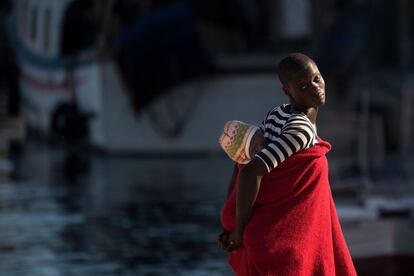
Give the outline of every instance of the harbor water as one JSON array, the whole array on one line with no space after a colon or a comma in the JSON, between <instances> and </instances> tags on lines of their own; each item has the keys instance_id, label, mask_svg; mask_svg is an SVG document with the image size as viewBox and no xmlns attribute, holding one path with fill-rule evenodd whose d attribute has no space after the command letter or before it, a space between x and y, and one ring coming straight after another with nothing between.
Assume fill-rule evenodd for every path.
<instances>
[{"instance_id":1,"label":"harbor water","mask_svg":"<svg viewBox=\"0 0 414 276\"><path fill-rule=\"evenodd\" d=\"M69 151L65 148L29 141L20 150L3 153L0 164L0 275L58 276L63 275L208 275L226 276L233 274L227 263L227 254L219 249L216 241L221 229L219 218L221 209L226 197L228 183L234 163L223 155L199 156L117 156L81 151ZM409 212L387 212L398 216L394 218L378 216L378 210L400 210L411 206L412 199L392 201L370 196L364 205L357 204L357 200L346 200L336 197L337 207L345 237L360 275L412 275L412 242L414 234Z\"/></svg>"},{"instance_id":2,"label":"harbor water","mask_svg":"<svg viewBox=\"0 0 414 276\"><path fill-rule=\"evenodd\" d=\"M10 169L10 177L1 179L0 188L0 275L212 275L232 275L226 260L226 254L218 249L216 239L220 232L219 213L224 200L228 181L232 168L232 163L224 157L111 157L99 155L71 155L61 149L29 143L20 155L10 154L8 158L3 160L3 170Z\"/></svg>"}]
</instances>

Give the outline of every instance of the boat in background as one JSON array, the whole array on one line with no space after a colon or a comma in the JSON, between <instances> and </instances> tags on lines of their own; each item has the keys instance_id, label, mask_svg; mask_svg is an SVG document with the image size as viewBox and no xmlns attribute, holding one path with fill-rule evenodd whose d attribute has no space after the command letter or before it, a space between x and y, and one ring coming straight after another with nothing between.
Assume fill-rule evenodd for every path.
<instances>
[{"instance_id":1,"label":"boat in background","mask_svg":"<svg viewBox=\"0 0 414 276\"><path fill-rule=\"evenodd\" d=\"M28 128L47 135L52 133L57 110L63 104L75 104L79 113L86 114L88 119L87 128L90 144L109 153L175 152L214 152L219 150L217 140L225 120L238 119L257 124L261 121L267 111L275 105L285 100L275 74L271 72L256 74L221 74L204 76L187 80L170 87L167 91L144 106L137 112L132 101L125 80L109 45L105 29L111 16L110 11L114 1L103 3L99 1L69 0L60 1L48 0L18 0L9 22L9 34L17 34L13 38L20 68L20 87L22 98L22 112ZM89 18L101 18L94 21ZM72 28L77 28L74 35Z\"/></svg>"},{"instance_id":2,"label":"boat in background","mask_svg":"<svg viewBox=\"0 0 414 276\"><path fill-rule=\"evenodd\" d=\"M237 119L258 125L269 110L287 100L276 76L274 66L279 57L266 54L250 54L246 57L233 58L229 55L210 55L207 61L196 32L202 29L196 24L189 7L181 4L136 16L121 28L116 7L117 1L71 0L58 1L50 0L18 0L8 20L8 29L16 50L20 70L21 110L28 128L46 136L52 135L73 145L80 139L86 140L91 146L109 154L120 155L149 154L153 155L178 154L223 153L217 143L225 121ZM318 134L332 143L335 149L331 154L331 176L338 186L364 192L369 185L369 174L371 170L380 171L384 168L384 140L383 121L379 117L370 115L370 97L361 92L360 110L344 110L343 102L336 106L332 99L335 95L330 90L329 101L318 118ZM208 70L210 66L216 70L212 73Z\"/></svg>"}]
</instances>

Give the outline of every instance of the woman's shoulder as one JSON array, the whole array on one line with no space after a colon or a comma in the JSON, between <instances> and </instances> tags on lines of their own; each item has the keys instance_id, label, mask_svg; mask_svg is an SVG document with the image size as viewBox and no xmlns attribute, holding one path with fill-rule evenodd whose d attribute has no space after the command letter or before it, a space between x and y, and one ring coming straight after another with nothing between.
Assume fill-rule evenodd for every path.
<instances>
[{"instance_id":1,"label":"woman's shoulder","mask_svg":"<svg viewBox=\"0 0 414 276\"><path fill-rule=\"evenodd\" d=\"M302 113L292 113L286 122L284 128L302 128L300 129L306 128L310 129L313 135L311 136L317 136L316 126L312 123L306 114Z\"/></svg>"},{"instance_id":2,"label":"woman's shoulder","mask_svg":"<svg viewBox=\"0 0 414 276\"><path fill-rule=\"evenodd\" d=\"M266 116L268 119L268 117L276 115L279 119L281 117L287 119L291 114L290 109L290 105L288 104L283 104L275 107L268 112Z\"/></svg>"},{"instance_id":3,"label":"woman's shoulder","mask_svg":"<svg viewBox=\"0 0 414 276\"><path fill-rule=\"evenodd\" d=\"M307 123L312 124L310 120L306 114L302 113L298 113L294 112L289 115L289 117L287 121L287 123L297 121L302 121Z\"/></svg>"}]
</instances>

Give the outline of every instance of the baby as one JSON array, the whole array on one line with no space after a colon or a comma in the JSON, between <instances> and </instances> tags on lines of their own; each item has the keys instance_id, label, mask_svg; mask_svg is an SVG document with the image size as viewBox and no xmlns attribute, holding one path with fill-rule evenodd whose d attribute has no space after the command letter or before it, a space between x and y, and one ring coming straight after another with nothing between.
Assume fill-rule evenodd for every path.
<instances>
[{"instance_id":1,"label":"baby","mask_svg":"<svg viewBox=\"0 0 414 276\"><path fill-rule=\"evenodd\" d=\"M262 132L257 126L251 125L241 121L233 120L225 123L223 131L219 139L219 143L222 148L230 158L234 161L239 164L246 164L260 151L261 151L266 144L266 141Z\"/></svg>"}]
</instances>

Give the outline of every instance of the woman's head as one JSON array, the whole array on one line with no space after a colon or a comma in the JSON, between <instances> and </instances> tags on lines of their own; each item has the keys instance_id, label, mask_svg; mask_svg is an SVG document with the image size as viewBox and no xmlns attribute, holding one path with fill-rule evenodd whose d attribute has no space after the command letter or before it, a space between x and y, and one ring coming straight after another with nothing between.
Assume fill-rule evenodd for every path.
<instances>
[{"instance_id":1,"label":"woman's head","mask_svg":"<svg viewBox=\"0 0 414 276\"><path fill-rule=\"evenodd\" d=\"M241 121L233 120L235 121L229 121L225 123L223 131L220 137L219 142L222 148L231 159L238 163L244 164L248 163L251 159L257 152L259 147L263 145L264 139L262 134L256 126L245 123Z\"/></svg>"},{"instance_id":2,"label":"woman's head","mask_svg":"<svg viewBox=\"0 0 414 276\"><path fill-rule=\"evenodd\" d=\"M281 60L277 70L279 78L283 86L283 90L289 98L292 105L300 109L317 108L325 103L325 82L316 64L312 59L305 55L300 53L293 53Z\"/></svg>"}]
</instances>

